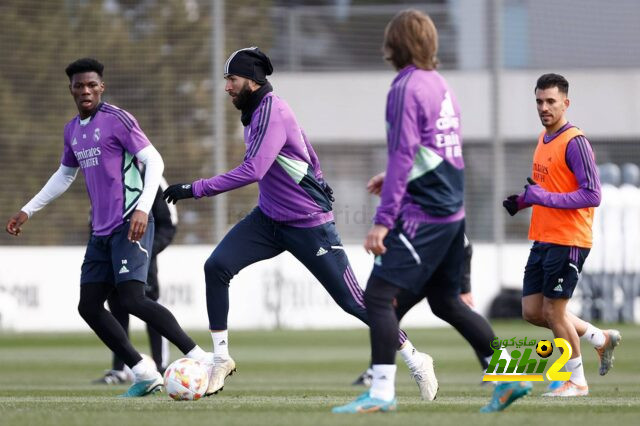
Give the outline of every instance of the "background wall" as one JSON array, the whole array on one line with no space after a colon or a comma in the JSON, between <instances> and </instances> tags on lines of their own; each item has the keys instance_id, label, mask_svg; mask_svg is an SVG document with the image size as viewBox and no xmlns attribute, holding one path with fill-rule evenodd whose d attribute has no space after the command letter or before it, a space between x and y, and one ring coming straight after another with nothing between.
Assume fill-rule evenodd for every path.
<instances>
[{"instance_id":1,"label":"background wall","mask_svg":"<svg viewBox=\"0 0 640 426\"><path fill-rule=\"evenodd\" d=\"M0 247L0 257L3 261L0 277L0 330L4 328L16 331L54 331L89 330L76 309L79 296L79 273L85 247L9 248ZM232 280L230 289L229 329L320 328L344 328L365 327L360 321L342 311L331 299L324 289L306 269L289 254L284 254L247 268ZM204 331L209 327L206 311L203 265L213 248L208 246L169 246L159 257L159 278L161 286L161 302L171 310L185 328ZM477 310L485 314L490 303L500 288L495 267L496 248L492 245L479 244L474 247L472 271L473 294ZM503 272L507 285L519 287L523 268L528 254L528 244L518 244L507 247L511 261ZM362 287L367 282L372 265L372 259L361 246L350 245L345 247L353 269ZM445 324L431 314L427 304L423 301L408 314L403 322L404 327L437 326ZM131 325L140 330L144 326L136 318Z\"/></svg>"}]
</instances>

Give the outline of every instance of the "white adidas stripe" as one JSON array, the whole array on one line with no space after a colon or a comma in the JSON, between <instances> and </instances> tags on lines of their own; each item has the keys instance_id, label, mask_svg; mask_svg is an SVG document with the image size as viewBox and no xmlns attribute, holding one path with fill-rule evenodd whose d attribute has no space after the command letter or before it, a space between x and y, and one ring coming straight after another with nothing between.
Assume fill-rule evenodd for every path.
<instances>
[{"instance_id":1,"label":"white adidas stripe","mask_svg":"<svg viewBox=\"0 0 640 426\"><path fill-rule=\"evenodd\" d=\"M254 50L258 48L255 46L254 46L246 48L240 49L232 53L225 63L224 72L225 75L229 74L229 67L230 63L233 59L239 52L249 50Z\"/></svg>"}]
</instances>

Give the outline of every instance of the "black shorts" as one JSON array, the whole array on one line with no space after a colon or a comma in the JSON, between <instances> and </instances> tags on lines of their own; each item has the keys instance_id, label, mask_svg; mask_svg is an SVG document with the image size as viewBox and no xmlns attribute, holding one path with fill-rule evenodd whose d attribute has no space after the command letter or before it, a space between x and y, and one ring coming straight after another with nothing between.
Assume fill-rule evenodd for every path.
<instances>
[{"instance_id":1,"label":"black shorts","mask_svg":"<svg viewBox=\"0 0 640 426\"><path fill-rule=\"evenodd\" d=\"M394 229L390 231L384 240L384 244L387 250L383 255L376 257L372 274L392 284L417 294L423 294L426 287L436 287L445 295L457 296L460 292L461 282L464 269L464 240L465 220L443 224L423 224L418 227L413 237L407 236L403 231L402 222L398 221Z\"/></svg>"},{"instance_id":2,"label":"black shorts","mask_svg":"<svg viewBox=\"0 0 640 426\"><path fill-rule=\"evenodd\" d=\"M103 282L116 284L123 281L135 280L146 283L154 236L154 223L149 221L145 232L140 241L133 243L128 240L129 221L127 221L106 236L96 236L92 235L89 241L81 269L81 284L88 283Z\"/></svg>"},{"instance_id":3,"label":"black shorts","mask_svg":"<svg viewBox=\"0 0 640 426\"><path fill-rule=\"evenodd\" d=\"M525 269L523 284L523 297L538 293L542 293L545 297L555 299L562 298L566 299L571 298L579 279L582 268L590 250L585 248L566 246L548 243L534 242Z\"/></svg>"}]
</instances>

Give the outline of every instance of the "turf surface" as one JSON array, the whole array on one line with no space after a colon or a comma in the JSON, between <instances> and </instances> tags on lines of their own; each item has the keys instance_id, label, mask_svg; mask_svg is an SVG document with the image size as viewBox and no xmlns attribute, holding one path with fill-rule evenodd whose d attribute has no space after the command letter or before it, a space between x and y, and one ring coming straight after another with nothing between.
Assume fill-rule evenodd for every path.
<instances>
[{"instance_id":1,"label":"turf surface","mask_svg":"<svg viewBox=\"0 0 640 426\"><path fill-rule=\"evenodd\" d=\"M365 329L344 331L297 331L231 332L231 352L238 365L238 373L228 379L224 391L213 397L194 402L174 402L164 394L130 400L117 399L127 386L90 385L109 366L110 356L93 334L0 334L0 425L88 425L92 426L159 425L397 425L430 424L439 426L469 424L476 426L507 422L514 425L559 422L565 425L594 425L615 426L638 423L640 416L640 368L636 357L640 354L640 327L627 325L619 327L623 335L622 345L617 349L614 369L605 377L598 376L595 352L585 343L581 347L591 394L587 397L556 400L541 397L547 383L535 383L532 395L517 402L504 412L496 414L478 414L479 408L488 402L492 388L480 385L481 373L473 351L453 329L408 330L411 339L418 348L429 352L435 358L440 387L437 401L429 403L420 400L417 388L400 359L397 379L398 411L390 414L338 415L329 413L332 406L348 402L364 389L349 385L368 363L368 335ZM539 339L552 337L547 331L515 321L494 324L499 338L524 337ZM141 332L133 335L134 343L141 351L148 352L145 334ZM203 348L210 348L210 339L207 333L192 333ZM172 347L172 359L178 358L178 352Z\"/></svg>"}]
</instances>

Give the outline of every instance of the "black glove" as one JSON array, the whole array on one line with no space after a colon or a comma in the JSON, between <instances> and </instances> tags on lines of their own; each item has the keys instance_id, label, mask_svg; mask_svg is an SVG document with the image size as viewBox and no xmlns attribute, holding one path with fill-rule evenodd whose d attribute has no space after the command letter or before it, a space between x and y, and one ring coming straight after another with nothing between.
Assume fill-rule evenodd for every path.
<instances>
[{"instance_id":1,"label":"black glove","mask_svg":"<svg viewBox=\"0 0 640 426\"><path fill-rule=\"evenodd\" d=\"M178 200L190 198L194 197L192 188L192 184L173 184L168 187L163 193L163 198L169 203L176 204Z\"/></svg>"},{"instance_id":2,"label":"black glove","mask_svg":"<svg viewBox=\"0 0 640 426\"><path fill-rule=\"evenodd\" d=\"M503 201L503 206L508 212L510 216L514 216L519 210L518 207L518 203L517 201L518 195L510 195L504 200Z\"/></svg>"},{"instance_id":3,"label":"black glove","mask_svg":"<svg viewBox=\"0 0 640 426\"><path fill-rule=\"evenodd\" d=\"M508 212L512 217L521 209L528 205L524 205L522 201L518 201L519 195L509 195L503 202L503 206ZM524 187L525 191L527 190L529 186L533 186L538 184L530 177L527 177L527 183Z\"/></svg>"},{"instance_id":4,"label":"black glove","mask_svg":"<svg viewBox=\"0 0 640 426\"><path fill-rule=\"evenodd\" d=\"M335 202L335 199L333 195L333 191L326 181L325 180L322 184L322 186L323 190L329 199L332 203Z\"/></svg>"}]
</instances>

